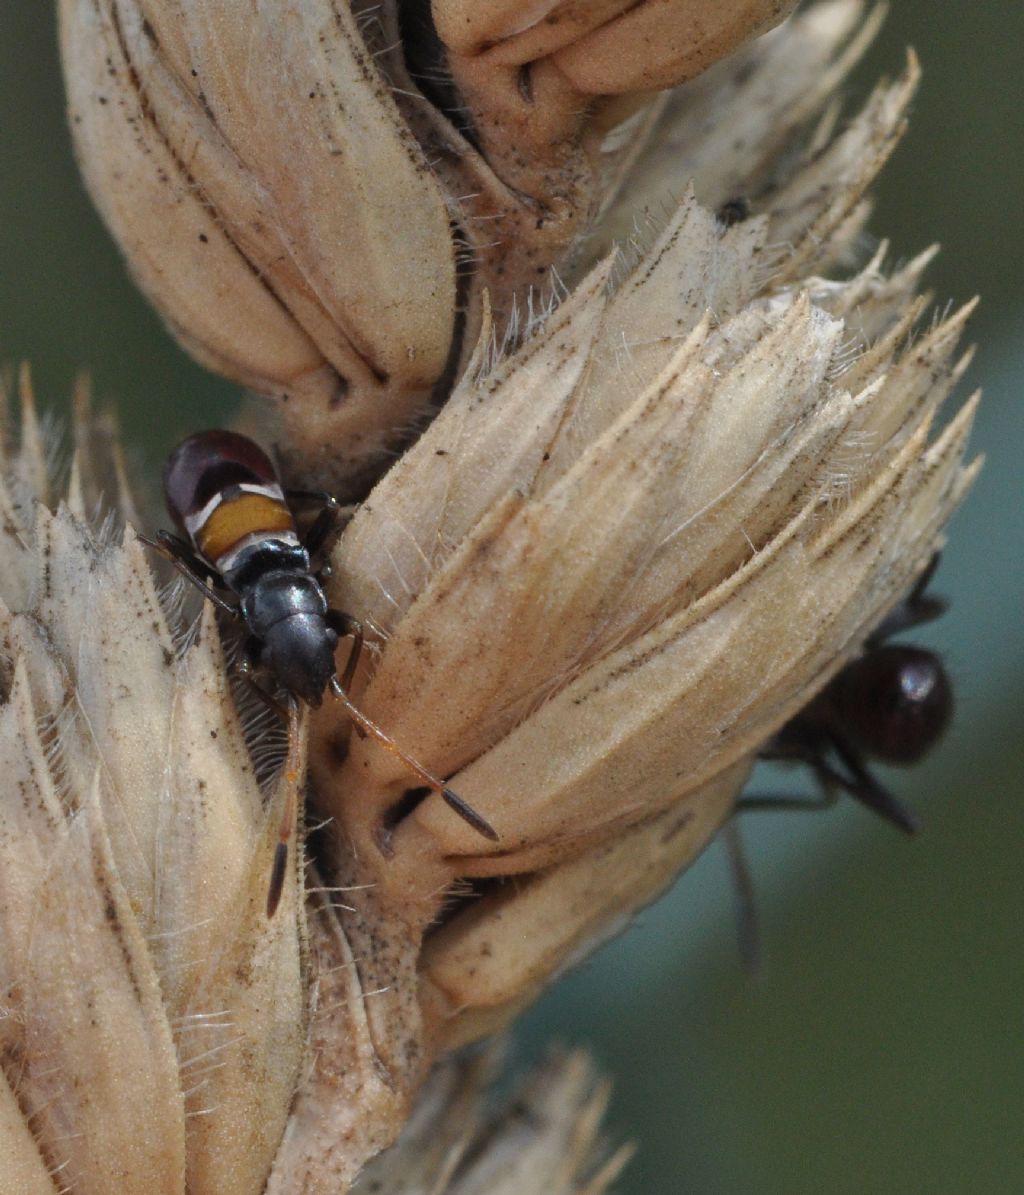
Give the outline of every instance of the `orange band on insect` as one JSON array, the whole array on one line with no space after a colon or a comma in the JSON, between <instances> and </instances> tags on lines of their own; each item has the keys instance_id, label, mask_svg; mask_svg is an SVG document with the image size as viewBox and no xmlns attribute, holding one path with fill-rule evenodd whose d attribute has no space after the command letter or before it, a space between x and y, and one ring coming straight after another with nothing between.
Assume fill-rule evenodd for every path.
<instances>
[{"instance_id":1,"label":"orange band on insect","mask_svg":"<svg viewBox=\"0 0 1024 1195\"><path fill-rule=\"evenodd\" d=\"M196 534L196 544L207 560L218 561L242 540L255 534L263 533L269 535L280 532L295 531L295 523L290 510L282 501L266 495L243 492L236 497L227 499L216 507Z\"/></svg>"}]
</instances>

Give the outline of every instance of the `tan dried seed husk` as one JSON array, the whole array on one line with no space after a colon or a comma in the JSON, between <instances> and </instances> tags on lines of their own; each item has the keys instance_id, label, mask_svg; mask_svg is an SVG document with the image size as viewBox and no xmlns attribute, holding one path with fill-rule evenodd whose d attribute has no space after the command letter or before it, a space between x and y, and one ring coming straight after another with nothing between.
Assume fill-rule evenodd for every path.
<instances>
[{"instance_id":1,"label":"tan dried seed husk","mask_svg":"<svg viewBox=\"0 0 1024 1195\"><path fill-rule=\"evenodd\" d=\"M425 1032L436 1037L436 1048L449 1049L502 1029L524 1006L533 1001L554 977L622 930L639 909L652 901L704 847L730 813L737 792L749 774L749 763L742 761L702 792L579 858L563 862L474 901L466 913L427 937L421 961Z\"/></svg>"},{"instance_id":2,"label":"tan dried seed husk","mask_svg":"<svg viewBox=\"0 0 1024 1195\"><path fill-rule=\"evenodd\" d=\"M519 1082L497 1107L486 1105L486 1088L498 1071L498 1051L449 1059L433 1073L400 1140L386 1154L370 1163L361 1177L361 1184L397 1195L416 1195L425 1191L442 1195L603 1195L633 1153L628 1146L610 1154L602 1148L598 1133L609 1095L609 1085L595 1077L593 1065L583 1052L553 1052L543 1064Z\"/></svg>"},{"instance_id":3,"label":"tan dried seed husk","mask_svg":"<svg viewBox=\"0 0 1024 1195\"><path fill-rule=\"evenodd\" d=\"M750 39L778 24L794 6L794 0L669 0L646 0L628 7L620 16L552 54L554 64L582 95L611 95L637 91L648 92L683 83L702 72Z\"/></svg>"},{"instance_id":4,"label":"tan dried seed husk","mask_svg":"<svg viewBox=\"0 0 1024 1195\"><path fill-rule=\"evenodd\" d=\"M641 123L634 122L620 135L626 150L608 149L609 161L622 163L608 181L601 222L588 246L591 255L601 256L613 240L623 241L634 235L639 213L661 213L666 194L681 194L691 186L702 203L713 209L738 196L755 201L776 176L779 156L800 134L803 125L830 100L877 33L885 5L877 5L866 17L864 0L828 0L802 10L778 30L756 40L683 87L663 95Z\"/></svg>"},{"instance_id":5,"label":"tan dried seed husk","mask_svg":"<svg viewBox=\"0 0 1024 1195\"><path fill-rule=\"evenodd\" d=\"M386 427L402 424L422 405L446 363L454 326L455 260L446 201L361 42L352 14L320 0L302 0L284 22L273 3L243 13L233 1L184 0L175 6L63 0L62 43L73 130L87 183L139 281L180 340L204 362L263 393L289 397L280 410L292 446L312 469L327 459L326 445L344 443L360 462L380 452Z\"/></svg>"},{"instance_id":6,"label":"tan dried seed husk","mask_svg":"<svg viewBox=\"0 0 1024 1195\"><path fill-rule=\"evenodd\" d=\"M463 361L478 332L485 288L502 328L564 259L599 199L598 144L611 117L609 105L590 111L575 76L583 71L586 89L608 94L654 87L650 51L641 53L648 70L614 79L657 26L659 48L672 48L658 67L659 85L680 80L784 12L782 0L750 0L710 15L690 1L601 8L601 27L574 5L552 6L538 26L508 41L507 14L491 14L501 43L484 56L453 49L446 63L474 131L474 146L428 100L395 48L401 36L393 6L357 15L321 0L300 0L284 22L274 3L243 10L236 0L182 0L171 6L147 0L62 0L62 48L76 145L90 189L137 279L181 343L206 365L280 401L273 424L285 467L354 494L381 466L382 457L428 404L445 371ZM537 31L557 29L555 41L537 40ZM459 260L468 279L457 292ZM494 56L516 45L508 61Z\"/></svg>"},{"instance_id":7,"label":"tan dried seed husk","mask_svg":"<svg viewBox=\"0 0 1024 1195\"><path fill-rule=\"evenodd\" d=\"M25 483L46 459L26 386L21 447L9 450L3 490L11 517L0 536L2 596L21 613L0 609L0 642L8 696L0 711L0 748L8 781L20 797L0 806L0 938L0 984L7 1014L0 1023L4 1057L19 1060L11 1095L30 1122L37 1155L63 1188L85 1192L202 1191L246 1195L264 1182L291 1108L303 1045L302 919L295 848L278 916L266 925L267 880L283 804L295 786L277 786L265 808L234 708L211 613L179 659L140 544L89 529L64 506L55 515L32 501ZM103 434L83 438L72 472L75 505L99 483L86 443L103 447ZM33 1173L17 1123L0 1118L4 1157Z\"/></svg>"},{"instance_id":8,"label":"tan dried seed husk","mask_svg":"<svg viewBox=\"0 0 1024 1195\"><path fill-rule=\"evenodd\" d=\"M789 0L730 0L726 3L710 3L706 0L617 0L535 0L527 4L506 0L502 3L482 5L471 0L433 0L432 9L439 36L456 55L481 57L493 66L521 66L551 56L570 79L574 73L590 81L592 86L578 89L599 95L638 90L649 91L683 82L742 43L782 20L794 4ZM660 81L649 82L656 59Z\"/></svg>"}]
</instances>

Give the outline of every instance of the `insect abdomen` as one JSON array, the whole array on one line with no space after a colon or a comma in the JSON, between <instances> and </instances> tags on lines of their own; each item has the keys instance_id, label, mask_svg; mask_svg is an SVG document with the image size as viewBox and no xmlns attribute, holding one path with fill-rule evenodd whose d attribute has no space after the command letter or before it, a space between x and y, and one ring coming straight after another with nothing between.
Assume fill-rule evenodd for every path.
<instances>
[{"instance_id":1,"label":"insect abdomen","mask_svg":"<svg viewBox=\"0 0 1024 1195\"><path fill-rule=\"evenodd\" d=\"M223 573L230 569L229 559L235 555L239 549L267 538L273 538L297 544L294 520L281 495L264 490L260 492L236 490L223 493L220 503L204 514L194 528L189 528L194 542L200 553Z\"/></svg>"},{"instance_id":2,"label":"insect abdomen","mask_svg":"<svg viewBox=\"0 0 1024 1195\"><path fill-rule=\"evenodd\" d=\"M235 433L217 430L199 433L186 439L171 453L164 471L165 492L168 509L200 554L222 574L230 570L243 549L269 539L298 546L295 524L272 463L263 451L251 440Z\"/></svg>"}]
</instances>

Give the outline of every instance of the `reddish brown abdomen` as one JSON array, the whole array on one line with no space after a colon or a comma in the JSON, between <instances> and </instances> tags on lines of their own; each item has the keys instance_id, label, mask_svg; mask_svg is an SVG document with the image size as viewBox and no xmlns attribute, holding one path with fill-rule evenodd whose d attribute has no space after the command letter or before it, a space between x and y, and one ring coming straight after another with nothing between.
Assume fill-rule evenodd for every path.
<instances>
[{"instance_id":1,"label":"reddish brown abdomen","mask_svg":"<svg viewBox=\"0 0 1024 1195\"><path fill-rule=\"evenodd\" d=\"M230 487L244 484L271 486L279 484L273 464L261 448L247 437L225 430L209 430L192 435L181 442L169 455L164 470L165 499L169 513L181 530L188 534L184 519L200 512L215 495Z\"/></svg>"}]
</instances>

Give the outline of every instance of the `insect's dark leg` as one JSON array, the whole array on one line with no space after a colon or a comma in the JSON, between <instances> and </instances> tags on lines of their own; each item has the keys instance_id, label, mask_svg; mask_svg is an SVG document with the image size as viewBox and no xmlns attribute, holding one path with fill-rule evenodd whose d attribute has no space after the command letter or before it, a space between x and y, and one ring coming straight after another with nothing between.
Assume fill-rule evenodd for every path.
<instances>
[{"instance_id":1,"label":"insect's dark leg","mask_svg":"<svg viewBox=\"0 0 1024 1195\"><path fill-rule=\"evenodd\" d=\"M298 703L289 695L287 707L282 706L288 730L288 751L282 775L284 782L288 788L285 798L278 830L278 841L275 848L266 902L266 915L269 920L274 916L283 894L287 870L289 849L298 817L300 767L299 762L299 738Z\"/></svg>"},{"instance_id":2,"label":"insect's dark leg","mask_svg":"<svg viewBox=\"0 0 1024 1195\"><path fill-rule=\"evenodd\" d=\"M364 643L364 633L362 623L353 617L337 610L331 608L327 613L326 619L328 626L338 634L339 638L352 637L352 643L344 671L340 679L341 688L348 692L357 669Z\"/></svg>"},{"instance_id":3,"label":"insect's dark leg","mask_svg":"<svg viewBox=\"0 0 1024 1195\"><path fill-rule=\"evenodd\" d=\"M935 551L928 564L917 580L908 598L909 602L913 604L924 595L941 561L942 551Z\"/></svg>"},{"instance_id":4,"label":"insect's dark leg","mask_svg":"<svg viewBox=\"0 0 1024 1195\"><path fill-rule=\"evenodd\" d=\"M914 834L919 828L919 820L911 810L875 779L857 755L843 739L834 736L832 743L833 748L844 766L851 775L847 778L822 760L815 767L822 770L818 774L826 774L843 787L851 796L907 834Z\"/></svg>"},{"instance_id":5,"label":"insect's dark leg","mask_svg":"<svg viewBox=\"0 0 1024 1195\"><path fill-rule=\"evenodd\" d=\"M140 534L137 538L165 558L197 589L220 610L233 618L240 618L240 613L237 607L226 601L211 588L204 576L209 578L213 575L207 567L192 551L184 541L165 531L159 531L154 539Z\"/></svg>"},{"instance_id":6,"label":"insect's dark leg","mask_svg":"<svg viewBox=\"0 0 1024 1195\"><path fill-rule=\"evenodd\" d=\"M324 490L311 490L299 488L289 488L284 490L284 494L289 503L305 502L325 506L332 506L338 510L342 508L335 497Z\"/></svg>"},{"instance_id":7,"label":"insect's dark leg","mask_svg":"<svg viewBox=\"0 0 1024 1195\"><path fill-rule=\"evenodd\" d=\"M262 704L279 718L283 722L288 723L290 706L286 706L265 690L256 678L255 671L258 667L259 642L250 636L245 645L242 657L236 665L239 674Z\"/></svg>"},{"instance_id":8,"label":"insect's dark leg","mask_svg":"<svg viewBox=\"0 0 1024 1195\"><path fill-rule=\"evenodd\" d=\"M762 794L741 797L736 804L736 811L740 813L763 811L823 811L834 806L841 792L846 793L880 816L908 834L914 834L919 827L918 819L909 808L878 782L844 741L834 738L831 745L850 774L846 776L821 756L803 759L813 770L820 787L820 796L798 796ZM795 762L795 755L781 757Z\"/></svg>"},{"instance_id":9,"label":"insect's dark leg","mask_svg":"<svg viewBox=\"0 0 1024 1195\"><path fill-rule=\"evenodd\" d=\"M819 735L803 736L792 730L783 743L777 737L771 740L757 753L760 760L804 764L814 771L820 787L817 795L760 794L744 795L736 802L736 812L780 811L811 812L828 810L836 804L840 792L849 789L849 781L829 766L823 755L823 747Z\"/></svg>"},{"instance_id":10,"label":"insect's dark leg","mask_svg":"<svg viewBox=\"0 0 1024 1195\"><path fill-rule=\"evenodd\" d=\"M739 813L770 811L779 812L818 812L833 808L837 802L839 793L835 786L830 784L827 789L823 786L820 794L816 796L801 796L782 794L764 794L744 795L736 802L735 809ZM842 789L847 789L848 785L845 781Z\"/></svg>"},{"instance_id":11,"label":"insect's dark leg","mask_svg":"<svg viewBox=\"0 0 1024 1195\"><path fill-rule=\"evenodd\" d=\"M306 534L303 545L311 558L315 556L328 557L345 524L346 516L351 514L351 507L342 507L335 497L323 491L313 491L290 489L285 491L286 498L291 502L315 502L321 506L321 510Z\"/></svg>"},{"instance_id":12,"label":"insect's dark leg","mask_svg":"<svg viewBox=\"0 0 1024 1195\"><path fill-rule=\"evenodd\" d=\"M813 764L820 753L817 737L813 738L795 729L797 723L789 723L783 729L785 736L784 740L781 733L774 736L758 750L757 758L762 761Z\"/></svg>"},{"instance_id":13,"label":"insect's dark leg","mask_svg":"<svg viewBox=\"0 0 1024 1195\"><path fill-rule=\"evenodd\" d=\"M279 905L284 890L290 845L298 815L298 784L300 769L298 762L299 744L298 704L293 696L286 694L284 702L279 701L265 690L257 681L254 672L259 667L260 641L251 635L244 644L242 657L238 664L238 671L260 701L287 726L288 750L281 778L288 786L278 830L278 840L274 850L266 903L266 915L268 920L273 917Z\"/></svg>"},{"instance_id":14,"label":"insect's dark leg","mask_svg":"<svg viewBox=\"0 0 1024 1195\"><path fill-rule=\"evenodd\" d=\"M899 633L935 620L945 612L948 604L944 599L926 594L926 590L940 562L941 552L936 552L906 598L897 605L867 640L867 647L880 645Z\"/></svg>"},{"instance_id":15,"label":"insect's dark leg","mask_svg":"<svg viewBox=\"0 0 1024 1195\"><path fill-rule=\"evenodd\" d=\"M374 738L389 751L401 759L408 769L427 787L440 794L447 804L475 830L484 837L492 841L498 841L498 834L476 810L410 756L389 736L354 705L337 677L333 677L330 683L331 690L355 725Z\"/></svg>"},{"instance_id":16,"label":"insect's dark leg","mask_svg":"<svg viewBox=\"0 0 1024 1195\"><path fill-rule=\"evenodd\" d=\"M137 539L158 552L177 566L184 564L190 571L189 579L193 581L193 575L208 584L211 582L216 583L216 575L207 563L200 558L186 541L168 531L160 530L152 538L137 532Z\"/></svg>"},{"instance_id":17,"label":"insect's dark leg","mask_svg":"<svg viewBox=\"0 0 1024 1195\"><path fill-rule=\"evenodd\" d=\"M733 817L722 827L722 837L728 859L736 902L736 914L737 936L741 963L744 971L752 977L760 973L762 964L761 937L752 877L737 820Z\"/></svg>"}]
</instances>

